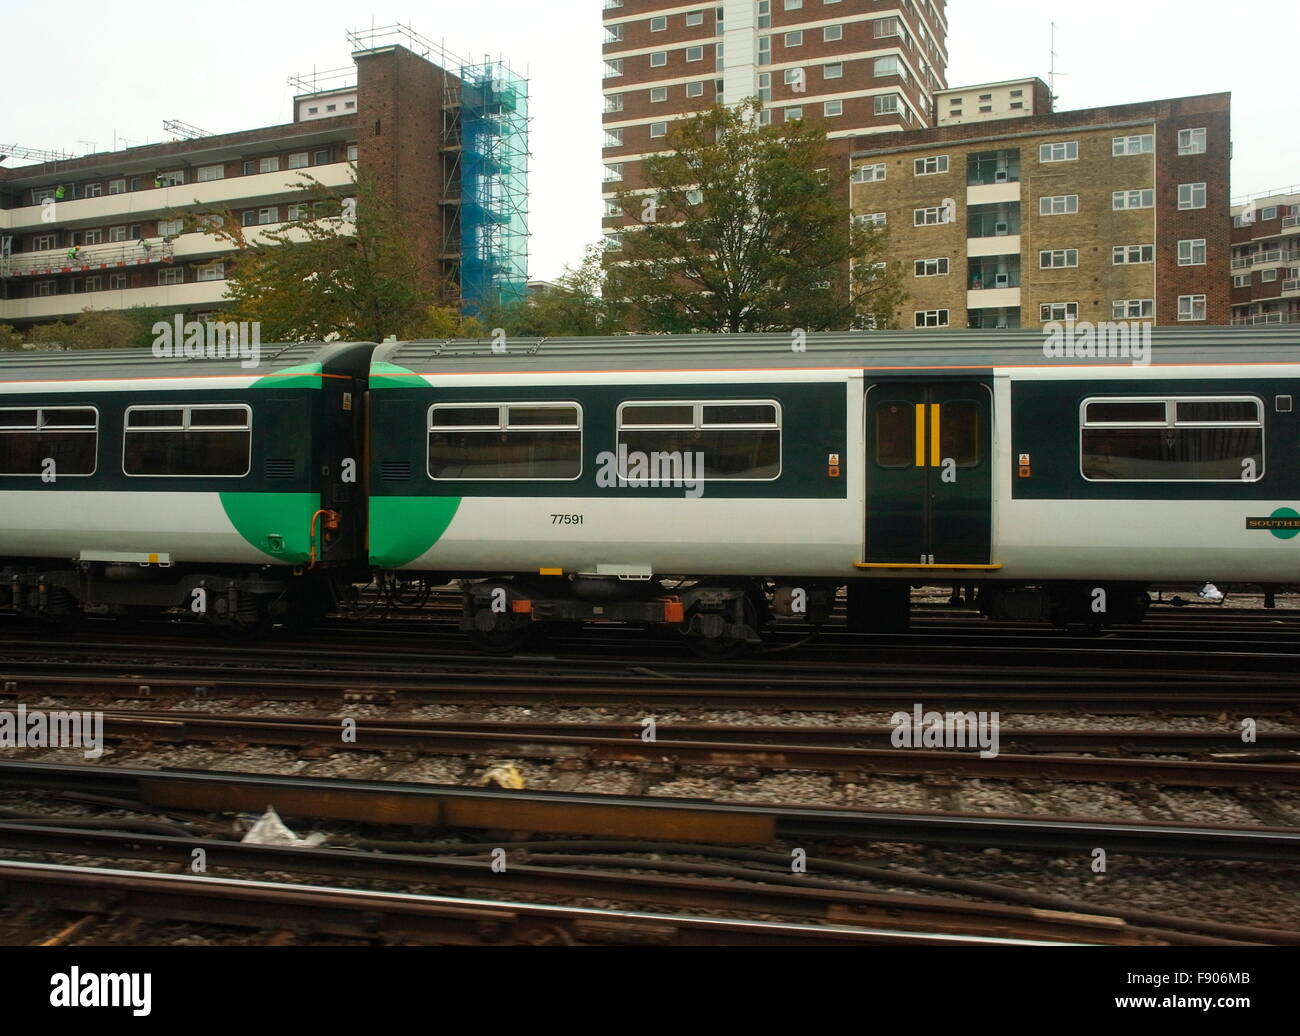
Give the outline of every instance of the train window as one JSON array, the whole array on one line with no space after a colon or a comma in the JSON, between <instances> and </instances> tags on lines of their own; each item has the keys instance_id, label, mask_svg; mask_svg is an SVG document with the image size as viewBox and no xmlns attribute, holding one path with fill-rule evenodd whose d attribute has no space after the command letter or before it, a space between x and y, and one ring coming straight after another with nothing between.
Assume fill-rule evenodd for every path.
<instances>
[{"instance_id":1,"label":"train window","mask_svg":"<svg viewBox=\"0 0 1300 1036\"><path fill-rule=\"evenodd\" d=\"M980 462L980 404L966 399L941 403L940 444L941 456L944 460L953 459L959 468L977 467Z\"/></svg>"},{"instance_id":2,"label":"train window","mask_svg":"<svg viewBox=\"0 0 1300 1036\"><path fill-rule=\"evenodd\" d=\"M1260 403L1254 400L1217 401L1208 400L1177 403L1176 420L1178 424L1203 423L1223 424L1248 423L1257 425L1260 421Z\"/></svg>"},{"instance_id":3,"label":"train window","mask_svg":"<svg viewBox=\"0 0 1300 1036\"><path fill-rule=\"evenodd\" d=\"M1124 424L1145 423L1166 424L1166 407L1164 401L1110 401L1108 402L1092 402L1087 405L1086 419L1088 424Z\"/></svg>"},{"instance_id":4,"label":"train window","mask_svg":"<svg viewBox=\"0 0 1300 1036\"><path fill-rule=\"evenodd\" d=\"M1081 473L1089 481L1211 481L1252 483L1260 480L1264 473L1264 435L1262 402L1254 398L1192 398L1132 401L1084 401L1081 434Z\"/></svg>"},{"instance_id":5,"label":"train window","mask_svg":"<svg viewBox=\"0 0 1300 1036\"><path fill-rule=\"evenodd\" d=\"M245 405L180 405L128 408L124 433L123 472L130 476L190 477L242 477L249 473L251 461L251 408Z\"/></svg>"},{"instance_id":6,"label":"train window","mask_svg":"<svg viewBox=\"0 0 1300 1036\"><path fill-rule=\"evenodd\" d=\"M56 479L67 476L90 476L96 470L98 411L92 407L70 408L0 408L0 476L52 476Z\"/></svg>"},{"instance_id":7,"label":"train window","mask_svg":"<svg viewBox=\"0 0 1300 1036\"><path fill-rule=\"evenodd\" d=\"M580 477L582 469L581 407L573 403L494 404L438 405L430 407L427 468L430 478L441 480L572 480Z\"/></svg>"},{"instance_id":8,"label":"train window","mask_svg":"<svg viewBox=\"0 0 1300 1036\"><path fill-rule=\"evenodd\" d=\"M880 404L876 412L876 427L875 436L877 465L884 468L906 468L915 464L916 438L915 404L903 401L887 401Z\"/></svg>"},{"instance_id":9,"label":"train window","mask_svg":"<svg viewBox=\"0 0 1300 1036\"><path fill-rule=\"evenodd\" d=\"M651 470L662 472L680 463L682 476L706 480L759 481L779 479L781 471L781 416L779 404L771 400L713 401L626 402L618 410L619 476L628 479L629 458L634 454L644 455ZM702 469L696 467L694 457L688 467L686 454L698 455Z\"/></svg>"}]
</instances>

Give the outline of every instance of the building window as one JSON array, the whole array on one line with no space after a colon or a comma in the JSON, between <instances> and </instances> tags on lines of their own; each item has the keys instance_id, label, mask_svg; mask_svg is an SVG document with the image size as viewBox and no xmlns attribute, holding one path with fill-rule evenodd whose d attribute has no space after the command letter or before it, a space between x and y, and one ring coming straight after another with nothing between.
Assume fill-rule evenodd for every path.
<instances>
[{"instance_id":1,"label":"building window","mask_svg":"<svg viewBox=\"0 0 1300 1036\"><path fill-rule=\"evenodd\" d=\"M1040 318L1042 322L1077 320L1078 314L1078 304L1074 302L1049 303L1040 305Z\"/></svg>"},{"instance_id":2,"label":"building window","mask_svg":"<svg viewBox=\"0 0 1300 1036\"><path fill-rule=\"evenodd\" d=\"M854 216L854 223L858 225L882 227L887 225L887 214L883 212L878 213L862 214Z\"/></svg>"},{"instance_id":3,"label":"building window","mask_svg":"<svg viewBox=\"0 0 1300 1036\"><path fill-rule=\"evenodd\" d=\"M618 201L614 199L606 199L605 204L605 217L613 218L622 216L623 214L621 207Z\"/></svg>"},{"instance_id":4,"label":"building window","mask_svg":"<svg viewBox=\"0 0 1300 1036\"><path fill-rule=\"evenodd\" d=\"M1154 134L1143 134L1139 135L1123 136L1113 138L1112 154L1116 157L1120 156L1146 154L1154 153Z\"/></svg>"},{"instance_id":5,"label":"building window","mask_svg":"<svg viewBox=\"0 0 1300 1036\"><path fill-rule=\"evenodd\" d=\"M1076 214L1079 210L1078 195L1065 195L1063 196L1045 196L1040 199L1040 215L1045 216L1061 214Z\"/></svg>"},{"instance_id":6,"label":"building window","mask_svg":"<svg viewBox=\"0 0 1300 1036\"><path fill-rule=\"evenodd\" d=\"M108 286L109 290L123 290L127 288L127 275L122 273L109 274L108 281Z\"/></svg>"},{"instance_id":7,"label":"building window","mask_svg":"<svg viewBox=\"0 0 1300 1036\"><path fill-rule=\"evenodd\" d=\"M175 267L171 267L158 270L157 283L160 285L170 285L184 283L184 272L183 268Z\"/></svg>"},{"instance_id":8,"label":"building window","mask_svg":"<svg viewBox=\"0 0 1300 1036\"><path fill-rule=\"evenodd\" d=\"M1178 295L1178 320L1205 320L1205 295Z\"/></svg>"},{"instance_id":9,"label":"building window","mask_svg":"<svg viewBox=\"0 0 1300 1036\"><path fill-rule=\"evenodd\" d=\"M1088 481L1191 481L1249 483L1264 477L1264 433L1262 400L1253 397L1127 398L1085 399L1080 407L1081 443L1081 473Z\"/></svg>"},{"instance_id":10,"label":"building window","mask_svg":"<svg viewBox=\"0 0 1300 1036\"><path fill-rule=\"evenodd\" d=\"M655 52L650 55L650 68L663 67L667 65L668 57L667 52Z\"/></svg>"},{"instance_id":11,"label":"building window","mask_svg":"<svg viewBox=\"0 0 1300 1036\"><path fill-rule=\"evenodd\" d=\"M279 156L260 158L258 167L260 173L277 172L280 168L280 163Z\"/></svg>"},{"instance_id":12,"label":"building window","mask_svg":"<svg viewBox=\"0 0 1300 1036\"><path fill-rule=\"evenodd\" d=\"M833 26L827 26L823 28L823 42L841 41L843 37L843 25L835 25Z\"/></svg>"},{"instance_id":13,"label":"building window","mask_svg":"<svg viewBox=\"0 0 1300 1036\"><path fill-rule=\"evenodd\" d=\"M1067 141L1040 145L1040 162L1045 163L1078 160L1078 141Z\"/></svg>"},{"instance_id":14,"label":"building window","mask_svg":"<svg viewBox=\"0 0 1300 1036\"><path fill-rule=\"evenodd\" d=\"M1202 209L1206 207L1206 183L1201 183L1179 184L1178 203L1178 209L1183 210Z\"/></svg>"},{"instance_id":15,"label":"building window","mask_svg":"<svg viewBox=\"0 0 1300 1036\"><path fill-rule=\"evenodd\" d=\"M308 205L304 203L295 203L287 206L286 220L292 222L299 221L307 217L310 210Z\"/></svg>"},{"instance_id":16,"label":"building window","mask_svg":"<svg viewBox=\"0 0 1300 1036\"><path fill-rule=\"evenodd\" d=\"M934 207L914 209L914 226L928 226L948 223L947 210L943 205Z\"/></svg>"},{"instance_id":17,"label":"building window","mask_svg":"<svg viewBox=\"0 0 1300 1036\"><path fill-rule=\"evenodd\" d=\"M1040 251L1040 269L1072 268L1078 266L1078 249L1061 249L1059 250L1048 250Z\"/></svg>"},{"instance_id":18,"label":"building window","mask_svg":"<svg viewBox=\"0 0 1300 1036\"><path fill-rule=\"evenodd\" d=\"M1206 239L1195 239L1178 241L1178 262L1179 266L1200 265L1206 265Z\"/></svg>"},{"instance_id":19,"label":"building window","mask_svg":"<svg viewBox=\"0 0 1300 1036\"><path fill-rule=\"evenodd\" d=\"M259 225L266 225L278 222L278 206L270 207L258 209L257 220Z\"/></svg>"},{"instance_id":20,"label":"building window","mask_svg":"<svg viewBox=\"0 0 1300 1036\"><path fill-rule=\"evenodd\" d=\"M949 172L949 156L943 155L914 159L914 175L919 176L940 174Z\"/></svg>"},{"instance_id":21,"label":"building window","mask_svg":"<svg viewBox=\"0 0 1300 1036\"><path fill-rule=\"evenodd\" d=\"M195 280L200 281L216 281L225 279L224 266L224 262L216 262L197 267Z\"/></svg>"},{"instance_id":22,"label":"building window","mask_svg":"<svg viewBox=\"0 0 1300 1036\"><path fill-rule=\"evenodd\" d=\"M246 405L219 404L187 406L135 406L127 408L123 455L123 472L130 476L190 477L242 477L250 471L251 448L251 408Z\"/></svg>"},{"instance_id":23,"label":"building window","mask_svg":"<svg viewBox=\"0 0 1300 1036\"><path fill-rule=\"evenodd\" d=\"M686 96L689 98L698 98L703 96L705 84L702 82L686 83Z\"/></svg>"},{"instance_id":24,"label":"building window","mask_svg":"<svg viewBox=\"0 0 1300 1036\"><path fill-rule=\"evenodd\" d=\"M905 80L908 78L906 68L897 56L887 56L873 60L873 73L875 77L897 76Z\"/></svg>"},{"instance_id":25,"label":"building window","mask_svg":"<svg viewBox=\"0 0 1300 1036\"><path fill-rule=\"evenodd\" d=\"M250 159L243 162L243 175L251 175L256 173L256 163Z\"/></svg>"},{"instance_id":26,"label":"building window","mask_svg":"<svg viewBox=\"0 0 1300 1036\"><path fill-rule=\"evenodd\" d=\"M686 61L689 62L701 61L703 58L703 46L693 46L686 49Z\"/></svg>"},{"instance_id":27,"label":"building window","mask_svg":"<svg viewBox=\"0 0 1300 1036\"><path fill-rule=\"evenodd\" d=\"M47 459L53 459L58 477L92 475L96 469L98 412L94 407L0 408L0 476L38 476L44 472Z\"/></svg>"},{"instance_id":28,"label":"building window","mask_svg":"<svg viewBox=\"0 0 1300 1036\"><path fill-rule=\"evenodd\" d=\"M657 138L666 136L667 130L667 126L666 122L650 123L650 130L649 134L651 138Z\"/></svg>"},{"instance_id":29,"label":"building window","mask_svg":"<svg viewBox=\"0 0 1300 1036\"><path fill-rule=\"evenodd\" d=\"M1178 131L1178 152L1179 156L1205 153L1207 146L1206 128L1193 128Z\"/></svg>"},{"instance_id":30,"label":"building window","mask_svg":"<svg viewBox=\"0 0 1300 1036\"><path fill-rule=\"evenodd\" d=\"M172 170L158 173L155 178L155 186L160 187L169 187L185 184L185 172L182 170Z\"/></svg>"},{"instance_id":31,"label":"building window","mask_svg":"<svg viewBox=\"0 0 1300 1036\"><path fill-rule=\"evenodd\" d=\"M832 100L824 102L824 117L836 117L843 114L843 100Z\"/></svg>"},{"instance_id":32,"label":"building window","mask_svg":"<svg viewBox=\"0 0 1300 1036\"><path fill-rule=\"evenodd\" d=\"M321 165L330 163L331 159L329 149L322 149L315 151L313 160L315 165Z\"/></svg>"},{"instance_id":33,"label":"building window","mask_svg":"<svg viewBox=\"0 0 1300 1036\"><path fill-rule=\"evenodd\" d=\"M691 27L703 25L705 13L702 11L688 12L686 15L686 26Z\"/></svg>"},{"instance_id":34,"label":"building window","mask_svg":"<svg viewBox=\"0 0 1300 1036\"><path fill-rule=\"evenodd\" d=\"M198 167L196 174L196 182L206 182L223 179L225 172L224 165L220 164L216 164Z\"/></svg>"},{"instance_id":35,"label":"building window","mask_svg":"<svg viewBox=\"0 0 1300 1036\"><path fill-rule=\"evenodd\" d=\"M356 162L358 159L358 144L350 144L347 148L347 161L352 162Z\"/></svg>"},{"instance_id":36,"label":"building window","mask_svg":"<svg viewBox=\"0 0 1300 1036\"><path fill-rule=\"evenodd\" d=\"M125 242L128 238L128 231L126 226L117 226L108 228L109 242Z\"/></svg>"},{"instance_id":37,"label":"building window","mask_svg":"<svg viewBox=\"0 0 1300 1036\"><path fill-rule=\"evenodd\" d=\"M1278 207L1266 207L1260 210L1260 222L1266 222L1271 221L1277 218L1278 212Z\"/></svg>"},{"instance_id":38,"label":"building window","mask_svg":"<svg viewBox=\"0 0 1300 1036\"><path fill-rule=\"evenodd\" d=\"M87 293L101 291L102 280L100 275L94 275L85 277L85 285L84 289Z\"/></svg>"},{"instance_id":39,"label":"building window","mask_svg":"<svg viewBox=\"0 0 1300 1036\"><path fill-rule=\"evenodd\" d=\"M781 475L782 426L780 405L772 400L723 400L715 401L639 401L622 403L617 410L617 443L620 465L627 464L629 469L618 471L622 478L636 477L638 469L629 461L635 454L643 457L675 455L686 457L702 454L704 469L693 474L706 480L773 481Z\"/></svg>"},{"instance_id":40,"label":"building window","mask_svg":"<svg viewBox=\"0 0 1300 1036\"><path fill-rule=\"evenodd\" d=\"M604 66L603 78L608 78L621 77L623 74L623 59L620 58L616 59L605 59Z\"/></svg>"},{"instance_id":41,"label":"building window","mask_svg":"<svg viewBox=\"0 0 1300 1036\"><path fill-rule=\"evenodd\" d=\"M885 181L887 173L887 167L885 163L878 163L867 165L861 165L855 168L853 176L854 183L863 183Z\"/></svg>"},{"instance_id":42,"label":"building window","mask_svg":"<svg viewBox=\"0 0 1300 1036\"><path fill-rule=\"evenodd\" d=\"M607 94L604 98L604 112L610 113L623 111L624 107L623 95L619 94Z\"/></svg>"},{"instance_id":43,"label":"building window","mask_svg":"<svg viewBox=\"0 0 1300 1036\"><path fill-rule=\"evenodd\" d=\"M887 95L879 95L874 98L874 111L875 115L898 114L900 110L900 97L896 94L889 94Z\"/></svg>"},{"instance_id":44,"label":"building window","mask_svg":"<svg viewBox=\"0 0 1300 1036\"><path fill-rule=\"evenodd\" d=\"M790 48L801 46L803 43L803 34L802 29L785 33L784 38L784 43L785 47Z\"/></svg>"},{"instance_id":45,"label":"building window","mask_svg":"<svg viewBox=\"0 0 1300 1036\"><path fill-rule=\"evenodd\" d=\"M109 181L108 188L108 195L114 195L122 194L126 192L126 183L125 179L118 179Z\"/></svg>"},{"instance_id":46,"label":"building window","mask_svg":"<svg viewBox=\"0 0 1300 1036\"><path fill-rule=\"evenodd\" d=\"M427 473L431 479L442 480L574 480L582 473L582 410L576 403L476 404L434 404L428 412Z\"/></svg>"},{"instance_id":47,"label":"building window","mask_svg":"<svg viewBox=\"0 0 1300 1036\"><path fill-rule=\"evenodd\" d=\"M603 146L607 148L620 147L623 143L623 130L619 128L604 130L604 142Z\"/></svg>"},{"instance_id":48,"label":"building window","mask_svg":"<svg viewBox=\"0 0 1300 1036\"><path fill-rule=\"evenodd\" d=\"M1119 320L1153 317L1154 303L1152 299L1131 299L1129 300L1115 300L1112 304L1112 319Z\"/></svg>"},{"instance_id":49,"label":"building window","mask_svg":"<svg viewBox=\"0 0 1300 1036\"><path fill-rule=\"evenodd\" d=\"M788 11L793 10L802 9L803 4L802 0L784 0L784 10Z\"/></svg>"},{"instance_id":50,"label":"building window","mask_svg":"<svg viewBox=\"0 0 1300 1036\"><path fill-rule=\"evenodd\" d=\"M33 289L32 293L34 297L42 297L53 296L56 292L56 282L52 280L46 280L44 281L38 281L33 284Z\"/></svg>"},{"instance_id":51,"label":"building window","mask_svg":"<svg viewBox=\"0 0 1300 1036\"><path fill-rule=\"evenodd\" d=\"M653 87L650 91L650 103L657 103L666 102L668 97L668 91L667 87Z\"/></svg>"},{"instance_id":52,"label":"building window","mask_svg":"<svg viewBox=\"0 0 1300 1036\"><path fill-rule=\"evenodd\" d=\"M100 182L86 185L83 197L87 198L98 197L102 196L103 190L103 186Z\"/></svg>"},{"instance_id":53,"label":"building window","mask_svg":"<svg viewBox=\"0 0 1300 1036\"><path fill-rule=\"evenodd\" d=\"M945 309L940 310L920 311L915 312L915 328L949 327L949 310Z\"/></svg>"},{"instance_id":54,"label":"building window","mask_svg":"<svg viewBox=\"0 0 1300 1036\"><path fill-rule=\"evenodd\" d=\"M900 19L896 17L886 17L873 21L873 37L877 39L893 37L903 37L904 33Z\"/></svg>"},{"instance_id":55,"label":"building window","mask_svg":"<svg viewBox=\"0 0 1300 1036\"><path fill-rule=\"evenodd\" d=\"M305 168L309 166L309 154L306 152L292 153L288 156L288 162L287 169L294 169Z\"/></svg>"},{"instance_id":56,"label":"building window","mask_svg":"<svg viewBox=\"0 0 1300 1036\"><path fill-rule=\"evenodd\" d=\"M827 64L822 66L823 76L824 80L843 78L843 64L838 62Z\"/></svg>"},{"instance_id":57,"label":"building window","mask_svg":"<svg viewBox=\"0 0 1300 1036\"><path fill-rule=\"evenodd\" d=\"M605 170L603 179L605 183L621 181L623 178L623 163L606 163L604 167Z\"/></svg>"},{"instance_id":58,"label":"building window","mask_svg":"<svg viewBox=\"0 0 1300 1036\"><path fill-rule=\"evenodd\" d=\"M58 247L58 236L55 234L47 234L34 237L33 242L33 250L38 251L50 250Z\"/></svg>"},{"instance_id":59,"label":"building window","mask_svg":"<svg viewBox=\"0 0 1300 1036\"><path fill-rule=\"evenodd\" d=\"M771 0L758 0L757 9L757 28L769 28L771 25Z\"/></svg>"},{"instance_id":60,"label":"building window","mask_svg":"<svg viewBox=\"0 0 1300 1036\"><path fill-rule=\"evenodd\" d=\"M172 220L160 220L157 225L157 233L161 236L169 236L178 235L182 233L184 225L184 220L179 218Z\"/></svg>"},{"instance_id":61,"label":"building window","mask_svg":"<svg viewBox=\"0 0 1300 1036\"><path fill-rule=\"evenodd\" d=\"M1112 252L1112 259L1113 265L1126 265L1148 263L1153 262L1154 252L1154 245L1136 245L1114 246Z\"/></svg>"},{"instance_id":62,"label":"building window","mask_svg":"<svg viewBox=\"0 0 1300 1036\"><path fill-rule=\"evenodd\" d=\"M945 257L918 260L914 261L915 277L941 276L949 274L949 259Z\"/></svg>"},{"instance_id":63,"label":"building window","mask_svg":"<svg viewBox=\"0 0 1300 1036\"><path fill-rule=\"evenodd\" d=\"M1234 275L1233 280L1233 288L1249 287L1251 284L1251 274L1245 274L1241 275Z\"/></svg>"},{"instance_id":64,"label":"building window","mask_svg":"<svg viewBox=\"0 0 1300 1036\"><path fill-rule=\"evenodd\" d=\"M88 246L91 245L97 245L101 243L103 239L103 233L102 229L97 228L86 230L83 235L83 244Z\"/></svg>"},{"instance_id":65,"label":"building window","mask_svg":"<svg viewBox=\"0 0 1300 1036\"><path fill-rule=\"evenodd\" d=\"M1154 189L1149 189L1132 190L1113 192L1112 199L1112 206L1114 211L1130 210L1151 208L1154 204Z\"/></svg>"}]
</instances>

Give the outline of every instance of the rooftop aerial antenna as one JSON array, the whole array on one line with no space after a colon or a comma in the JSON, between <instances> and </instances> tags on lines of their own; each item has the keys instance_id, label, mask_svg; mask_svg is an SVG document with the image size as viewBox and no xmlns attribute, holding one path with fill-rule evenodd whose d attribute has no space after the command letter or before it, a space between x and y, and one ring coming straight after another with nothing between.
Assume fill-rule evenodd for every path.
<instances>
[{"instance_id":1,"label":"rooftop aerial antenna","mask_svg":"<svg viewBox=\"0 0 1300 1036\"><path fill-rule=\"evenodd\" d=\"M1057 75L1067 75L1056 70L1056 63L1057 53L1055 47L1056 24L1052 20L1051 27L1050 61L1049 84L1049 96L1054 109L1057 98L1056 87L1056 81Z\"/></svg>"}]
</instances>

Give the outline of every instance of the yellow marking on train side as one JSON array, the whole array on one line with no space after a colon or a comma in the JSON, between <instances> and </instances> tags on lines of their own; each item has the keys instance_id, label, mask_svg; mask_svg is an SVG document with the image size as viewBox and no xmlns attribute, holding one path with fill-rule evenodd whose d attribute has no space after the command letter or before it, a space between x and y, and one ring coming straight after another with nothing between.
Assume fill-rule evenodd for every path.
<instances>
[{"instance_id":1,"label":"yellow marking on train side","mask_svg":"<svg viewBox=\"0 0 1300 1036\"><path fill-rule=\"evenodd\" d=\"M915 439L916 467L925 467L925 404L915 404L915 411Z\"/></svg>"},{"instance_id":2,"label":"yellow marking on train side","mask_svg":"<svg viewBox=\"0 0 1300 1036\"><path fill-rule=\"evenodd\" d=\"M940 453L940 404L931 404L931 466L938 467L942 466L942 459Z\"/></svg>"}]
</instances>

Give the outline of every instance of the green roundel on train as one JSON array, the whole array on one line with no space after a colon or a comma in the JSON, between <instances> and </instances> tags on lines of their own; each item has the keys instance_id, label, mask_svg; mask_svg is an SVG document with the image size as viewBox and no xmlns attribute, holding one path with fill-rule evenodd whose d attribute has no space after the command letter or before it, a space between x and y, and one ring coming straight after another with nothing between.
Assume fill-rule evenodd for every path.
<instances>
[{"instance_id":1,"label":"green roundel on train","mask_svg":"<svg viewBox=\"0 0 1300 1036\"><path fill-rule=\"evenodd\" d=\"M288 564L306 563L310 556L311 519L319 504L320 494L302 493L223 492L219 494L223 509L234 527L247 542L272 559Z\"/></svg>"},{"instance_id":2,"label":"green roundel on train","mask_svg":"<svg viewBox=\"0 0 1300 1036\"><path fill-rule=\"evenodd\" d=\"M373 496L370 501L370 522L369 535L371 563L382 568L400 567L421 556L433 547L450 525L461 503L461 497L389 497Z\"/></svg>"},{"instance_id":3,"label":"green roundel on train","mask_svg":"<svg viewBox=\"0 0 1300 1036\"><path fill-rule=\"evenodd\" d=\"M1273 536L1283 540L1291 540L1300 534L1300 528L1294 527L1290 528L1276 528L1271 530ZM1270 517L1274 519L1300 519L1300 513L1289 507L1281 507L1274 511Z\"/></svg>"}]
</instances>

